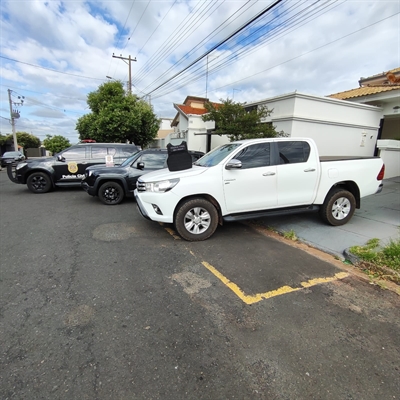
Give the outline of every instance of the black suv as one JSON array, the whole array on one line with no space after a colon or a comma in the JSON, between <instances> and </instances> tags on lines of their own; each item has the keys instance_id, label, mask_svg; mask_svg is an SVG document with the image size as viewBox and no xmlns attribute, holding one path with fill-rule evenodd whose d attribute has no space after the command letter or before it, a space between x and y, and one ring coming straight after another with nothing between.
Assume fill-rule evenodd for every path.
<instances>
[{"instance_id":1,"label":"black suv","mask_svg":"<svg viewBox=\"0 0 400 400\"><path fill-rule=\"evenodd\" d=\"M167 167L167 161L168 153L166 149L145 149L125 160L120 166L111 167L103 166L95 166L87 168L85 172L85 176L81 183L82 188L90 195L99 197L102 202L107 205L115 205L121 202L125 196L133 198L136 187L136 182L140 176L146 173ZM202 157L205 153L193 151L188 151L192 158L193 162Z\"/></svg>"},{"instance_id":2,"label":"black suv","mask_svg":"<svg viewBox=\"0 0 400 400\"><path fill-rule=\"evenodd\" d=\"M14 183L26 184L33 193L45 193L56 187L63 187L80 186L85 170L89 166L108 163L114 165L121 164L126 158L139 151L138 147L132 144L110 143L81 143L68 148L57 154L51 157L39 158L34 158L20 162L15 166L15 170L9 166L8 171L8 176Z\"/></svg>"}]
</instances>

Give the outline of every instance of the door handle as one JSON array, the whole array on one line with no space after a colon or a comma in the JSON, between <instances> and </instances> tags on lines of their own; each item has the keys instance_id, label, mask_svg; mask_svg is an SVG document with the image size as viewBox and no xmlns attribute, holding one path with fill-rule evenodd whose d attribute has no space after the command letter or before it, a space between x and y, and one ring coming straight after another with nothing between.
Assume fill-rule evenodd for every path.
<instances>
[{"instance_id":1,"label":"door handle","mask_svg":"<svg viewBox=\"0 0 400 400\"><path fill-rule=\"evenodd\" d=\"M275 172L267 172L261 175L265 176L271 176L275 175Z\"/></svg>"},{"instance_id":2,"label":"door handle","mask_svg":"<svg viewBox=\"0 0 400 400\"><path fill-rule=\"evenodd\" d=\"M309 169L305 169L304 172L313 172L317 170L314 168L307 168Z\"/></svg>"}]
</instances>

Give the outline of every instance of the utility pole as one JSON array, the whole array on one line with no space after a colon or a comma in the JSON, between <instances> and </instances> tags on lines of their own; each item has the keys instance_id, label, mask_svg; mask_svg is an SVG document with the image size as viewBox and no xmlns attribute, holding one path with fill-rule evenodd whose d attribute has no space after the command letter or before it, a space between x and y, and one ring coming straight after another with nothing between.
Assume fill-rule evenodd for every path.
<instances>
[{"instance_id":1,"label":"utility pole","mask_svg":"<svg viewBox=\"0 0 400 400\"><path fill-rule=\"evenodd\" d=\"M14 146L14 150L18 152L18 147L16 134L15 127L15 119L19 119L20 115L18 110L12 110L13 102L11 98L11 94L12 90L8 89L8 93L10 110L10 114L12 129ZM16 105L23 105L23 97L20 103L13 103Z\"/></svg>"},{"instance_id":2,"label":"utility pole","mask_svg":"<svg viewBox=\"0 0 400 400\"><path fill-rule=\"evenodd\" d=\"M117 56L113 54L112 57L121 59L126 63L128 64L129 68L129 74L128 89L128 93L131 94L132 83L131 78L131 61L137 61L136 58L132 59L130 54L128 57L128 58L121 56L123 55ZM129 62L126 62L127 61Z\"/></svg>"}]
</instances>

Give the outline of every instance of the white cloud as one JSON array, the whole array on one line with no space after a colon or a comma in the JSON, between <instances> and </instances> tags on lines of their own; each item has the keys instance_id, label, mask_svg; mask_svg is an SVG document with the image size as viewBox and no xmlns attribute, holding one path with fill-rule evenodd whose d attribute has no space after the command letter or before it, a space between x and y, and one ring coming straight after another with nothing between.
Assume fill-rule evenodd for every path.
<instances>
[{"instance_id":1,"label":"white cloud","mask_svg":"<svg viewBox=\"0 0 400 400\"><path fill-rule=\"evenodd\" d=\"M8 96L7 89L12 89L14 101L18 95L26 97L25 105L20 107L21 117L17 122L17 129L34 133L43 141L46 134L61 134L76 142L79 134L74 130L77 118L87 112L86 95L107 80L106 75L126 82L128 78L128 66L120 59L112 58L112 54L136 57L137 61L132 63L133 91L143 95L168 79L254 16L271 2L253 1L247 4L245 0L208 2L200 1L102 1L21 1L3 0L0 7L2 28L1 35L1 110L0 129L2 134L10 133ZM319 2L326 5L325 9L294 27L279 17L272 22L283 33L217 71L212 69L228 54L238 55L237 48L232 50L224 46L209 55L207 85L206 81L207 59L200 60L198 74L189 78L183 88L178 89L174 82L186 81L185 74L151 94L154 110L159 116L172 117L175 113L173 102L181 103L187 95L205 96L207 86L207 96L213 101L229 97L241 102L250 102L296 90L317 95L326 95L357 87L359 78L376 74L400 66L400 0ZM285 10L305 4L315 11L312 1L305 3L283 1ZM248 50L255 44L251 44L241 48ZM53 69L63 73L52 72L47 69ZM271 18L279 16L276 11ZM179 65L173 65L183 58Z\"/></svg>"}]
</instances>

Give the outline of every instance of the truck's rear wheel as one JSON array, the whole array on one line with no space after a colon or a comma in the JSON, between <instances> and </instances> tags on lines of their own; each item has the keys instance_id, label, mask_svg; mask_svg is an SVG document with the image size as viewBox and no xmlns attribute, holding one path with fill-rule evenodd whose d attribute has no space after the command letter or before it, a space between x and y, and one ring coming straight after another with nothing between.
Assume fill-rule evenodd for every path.
<instances>
[{"instance_id":1,"label":"truck's rear wheel","mask_svg":"<svg viewBox=\"0 0 400 400\"><path fill-rule=\"evenodd\" d=\"M49 176L45 173L41 172L34 172L28 177L27 181L27 185L30 191L37 194L38 193L46 193L50 191L52 187L51 180Z\"/></svg>"},{"instance_id":2,"label":"truck's rear wheel","mask_svg":"<svg viewBox=\"0 0 400 400\"><path fill-rule=\"evenodd\" d=\"M111 205L116 205L122 202L124 195L124 191L121 185L116 182L106 182L99 187L98 195L99 199L104 203L102 204Z\"/></svg>"},{"instance_id":3,"label":"truck's rear wheel","mask_svg":"<svg viewBox=\"0 0 400 400\"><path fill-rule=\"evenodd\" d=\"M175 218L175 227L180 236L187 241L200 241L208 239L215 231L218 225L218 213L214 205L206 199L200 198L195 198L182 203L177 210Z\"/></svg>"},{"instance_id":4,"label":"truck's rear wheel","mask_svg":"<svg viewBox=\"0 0 400 400\"><path fill-rule=\"evenodd\" d=\"M352 217L355 211L356 205L356 201L352 193L348 191L343 189L338 188L331 191L327 196L323 205L320 210L320 214L322 219L327 223L334 226L338 226L346 224Z\"/></svg>"}]
</instances>

